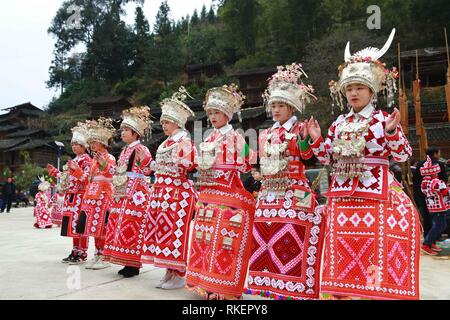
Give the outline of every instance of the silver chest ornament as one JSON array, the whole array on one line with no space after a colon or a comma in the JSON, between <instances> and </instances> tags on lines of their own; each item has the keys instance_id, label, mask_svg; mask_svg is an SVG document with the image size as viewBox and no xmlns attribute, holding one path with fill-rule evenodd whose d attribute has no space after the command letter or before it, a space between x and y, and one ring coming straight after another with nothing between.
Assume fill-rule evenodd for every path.
<instances>
[{"instance_id":1,"label":"silver chest ornament","mask_svg":"<svg viewBox=\"0 0 450 320\"><path fill-rule=\"evenodd\" d=\"M224 140L225 136L221 136L220 138L213 142L204 142L200 143L199 148L199 153L197 157L196 161L200 170L209 170L215 165L216 161L216 157L219 150L218 150L221 146L221 142Z\"/></svg>"},{"instance_id":2,"label":"silver chest ornament","mask_svg":"<svg viewBox=\"0 0 450 320\"><path fill-rule=\"evenodd\" d=\"M365 137L368 133L370 119L358 122L345 122L337 127L338 138L333 141L333 157L335 161L333 165L333 173L342 178L346 178L363 177L365 172L368 168L363 162L364 159L366 142Z\"/></svg>"},{"instance_id":3,"label":"silver chest ornament","mask_svg":"<svg viewBox=\"0 0 450 320\"><path fill-rule=\"evenodd\" d=\"M274 134L270 133L267 138L267 142L264 147L265 155L261 157L260 161L261 165L261 171L262 175L275 175L280 172L286 169L288 162L287 148L289 143L296 135L288 132L285 135L285 141L282 143L271 143Z\"/></svg>"},{"instance_id":4,"label":"silver chest ornament","mask_svg":"<svg viewBox=\"0 0 450 320\"><path fill-rule=\"evenodd\" d=\"M67 164L66 163L63 167L63 171L60 177L59 182L59 186L63 192L69 189L70 185L70 181L69 168Z\"/></svg>"},{"instance_id":5,"label":"silver chest ornament","mask_svg":"<svg viewBox=\"0 0 450 320\"><path fill-rule=\"evenodd\" d=\"M119 165L116 170L116 174L113 176L112 181L114 188L114 196L115 198L119 198L125 196L127 187L128 178L126 174L127 169L127 165L121 165L119 161Z\"/></svg>"},{"instance_id":6,"label":"silver chest ornament","mask_svg":"<svg viewBox=\"0 0 450 320\"><path fill-rule=\"evenodd\" d=\"M156 155L156 160L155 158L156 164L155 173L158 175L163 175L178 176L178 168L177 163L178 158L177 156L178 152L173 153L173 150L178 151L179 144L175 143L168 147L164 147L164 146L168 140L164 141L158 148Z\"/></svg>"}]
</instances>

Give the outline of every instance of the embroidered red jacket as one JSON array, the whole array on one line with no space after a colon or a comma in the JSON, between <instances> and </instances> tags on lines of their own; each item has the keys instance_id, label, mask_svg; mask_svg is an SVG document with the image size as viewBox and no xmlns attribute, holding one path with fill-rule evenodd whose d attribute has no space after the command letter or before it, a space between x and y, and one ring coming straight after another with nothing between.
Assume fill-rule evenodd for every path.
<instances>
[{"instance_id":1,"label":"embroidered red jacket","mask_svg":"<svg viewBox=\"0 0 450 320\"><path fill-rule=\"evenodd\" d=\"M112 183L112 178L115 172L116 168L116 159L109 153L106 152L102 154L107 164L103 167L94 159L92 160L89 175L89 182L86 188L86 191L84 195L84 199L89 199L96 200L100 199L101 193L106 194L110 197L112 197L114 189ZM79 174L82 172L78 172Z\"/></svg>"},{"instance_id":2,"label":"embroidered red jacket","mask_svg":"<svg viewBox=\"0 0 450 320\"><path fill-rule=\"evenodd\" d=\"M227 125L219 129L215 129L205 140L200 146L199 151L200 157L205 157L205 153L210 155L207 161L213 160L209 169L202 169L201 164L197 162L199 168L200 178L200 192L199 201L203 202L207 202L212 199L227 206L236 207L241 207L243 202L248 206L254 206L254 201L253 196L246 191L240 178L240 172L245 173L251 170L251 163L255 163L257 155L254 151L249 148L243 136L233 129L232 125ZM202 149L202 145L211 152L206 152Z\"/></svg>"},{"instance_id":3,"label":"embroidered red jacket","mask_svg":"<svg viewBox=\"0 0 450 320\"><path fill-rule=\"evenodd\" d=\"M387 200L389 184L393 182L393 176L390 172L387 164L380 165L379 163L387 163L389 154L398 162L405 162L412 154L412 149L400 125L396 129L393 135L389 135L385 132L386 120L389 115L385 111L376 110L372 105L368 105L360 112L357 115L352 111L346 115L341 115L331 126L328 131L328 135L325 142L321 136L315 141L311 145L312 150L320 162L326 165L332 165L335 160L333 157L333 142L340 137L340 127L347 121L351 122L356 121L360 121L356 118L370 119L369 126L365 139L364 157L369 161L373 161L374 164L368 164L370 168L366 170L361 178L344 178L333 175L330 188L327 194L330 197L353 197L384 200Z\"/></svg>"},{"instance_id":4,"label":"embroidered red jacket","mask_svg":"<svg viewBox=\"0 0 450 320\"><path fill-rule=\"evenodd\" d=\"M169 176L173 178L178 178L184 181L187 180L186 175L196 167L195 160L197 154L196 149L194 144L185 131L180 131L164 141L159 147L157 151L156 162L156 175L161 176Z\"/></svg>"},{"instance_id":5,"label":"embroidered red jacket","mask_svg":"<svg viewBox=\"0 0 450 320\"><path fill-rule=\"evenodd\" d=\"M127 196L128 198L132 197L135 190L138 184L142 185L146 188L148 188L148 184L141 176L149 176L152 171L150 167L150 164L152 160L152 157L147 147L143 145L140 141L136 141L125 147L122 150L118 161L117 166L112 166L110 171L112 175L117 174L117 170L119 166L127 166L126 171L129 173L133 173L137 175L131 175L128 177L127 190ZM136 151L141 150L143 154L143 158L138 161L136 159Z\"/></svg>"},{"instance_id":6,"label":"embroidered red jacket","mask_svg":"<svg viewBox=\"0 0 450 320\"><path fill-rule=\"evenodd\" d=\"M304 124L302 122L298 122L296 117L294 116L287 122L292 122L292 126L288 125L289 130L286 130L285 126L278 126L274 125L274 127L262 131L259 137L259 156L262 157L266 155L264 146L268 143L269 136L271 139L271 143L284 143L288 134L293 135L288 144L286 152L288 159L288 163L287 168L283 171L292 179L306 179L305 172L305 166L302 160L311 160L314 156L312 149L306 144L304 148L300 141L305 138L300 135Z\"/></svg>"},{"instance_id":7,"label":"embroidered red jacket","mask_svg":"<svg viewBox=\"0 0 450 320\"><path fill-rule=\"evenodd\" d=\"M83 154L75 157L72 161L74 161L80 168L80 170L76 170L68 169L69 177L68 189L64 191L67 193L73 194L78 193L84 193L86 187L88 182L90 167L92 160L88 154ZM55 168L48 173L54 177L60 177L62 173Z\"/></svg>"},{"instance_id":8,"label":"embroidered red jacket","mask_svg":"<svg viewBox=\"0 0 450 320\"><path fill-rule=\"evenodd\" d=\"M423 178L421 186L421 191L425 194L427 207L430 213L439 212L443 212L450 209L449 192L450 191L445 182L437 178L433 178L429 176Z\"/></svg>"}]
</instances>

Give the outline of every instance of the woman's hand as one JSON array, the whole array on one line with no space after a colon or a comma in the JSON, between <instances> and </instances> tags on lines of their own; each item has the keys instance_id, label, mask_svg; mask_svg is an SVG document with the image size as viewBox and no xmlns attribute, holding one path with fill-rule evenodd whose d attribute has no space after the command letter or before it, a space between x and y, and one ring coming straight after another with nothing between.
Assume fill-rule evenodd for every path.
<instances>
[{"instance_id":1,"label":"woman's hand","mask_svg":"<svg viewBox=\"0 0 450 320\"><path fill-rule=\"evenodd\" d=\"M102 154L98 153L96 153L94 157L95 160L101 165L107 164L106 163L106 161Z\"/></svg>"},{"instance_id":2,"label":"woman's hand","mask_svg":"<svg viewBox=\"0 0 450 320\"><path fill-rule=\"evenodd\" d=\"M145 155L144 150L141 148L137 148L139 149L136 149L135 157L135 161L139 162L140 163L144 159Z\"/></svg>"},{"instance_id":3,"label":"woman's hand","mask_svg":"<svg viewBox=\"0 0 450 320\"><path fill-rule=\"evenodd\" d=\"M386 120L386 122L385 131L389 133L395 130L399 124L401 119L399 110L396 107L393 112L389 116Z\"/></svg>"},{"instance_id":4,"label":"woman's hand","mask_svg":"<svg viewBox=\"0 0 450 320\"><path fill-rule=\"evenodd\" d=\"M313 118L313 116L311 116L307 123L307 131L311 138L311 139L313 142L317 140L321 135L321 129L319 124L318 121Z\"/></svg>"},{"instance_id":5,"label":"woman's hand","mask_svg":"<svg viewBox=\"0 0 450 320\"><path fill-rule=\"evenodd\" d=\"M67 164L68 164L68 166L71 170L75 171L79 169L80 169L79 165L75 162L71 160L69 160Z\"/></svg>"},{"instance_id":6,"label":"woman's hand","mask_svg":"<svg viewBox=\"0 0 450 320\"><path fill-rule=\"evenodd\" d=\"M46 166L48 172L50 173L55 170L57 169L52 165L51 164L47 164L47 168Z\"/></svg>"}]
</instances>

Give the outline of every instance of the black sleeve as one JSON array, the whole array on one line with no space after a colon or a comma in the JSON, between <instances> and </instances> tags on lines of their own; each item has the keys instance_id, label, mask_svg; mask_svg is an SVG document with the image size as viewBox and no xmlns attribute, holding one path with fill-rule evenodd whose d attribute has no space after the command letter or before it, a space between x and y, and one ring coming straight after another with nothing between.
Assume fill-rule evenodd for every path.
<instances>
[{"instance_id":1,"label":"black sleeve","mask_svg":"<svg viewBox=\"0 0 450 320\"><path fill-rule=\"evenodd\" d=\"M247 178L244 183L244 187L247 191L252 192L252 187L254 183L254 180L253 176L251 176Z\"/></svg>"},{"instance_id":2,"label":"black sleeve","mask_svg":"<svg viewBox=\"0 0 450 320\"><path fill-rule=\"evenodd\" d=\"M418 197L422 197L423 195L421 191L422 175L421 177L420 168L424 166L423 165L425 161L420 161L417 165L412 178L413 184L413 188L414 196Z\"/></svg>"},{"instance_id":3,"label":"black sleeve","mask_svg":"<svg viewBox=\"0 0 450 320\"><path fill-rule=\"evenodd\" d=\"M310 159L306 160L301 157L300 158L302 163L306 166L312 166L316 164L317 160L317 159L314 154Z\"/></svg>"},{"instance_id":4,"label":"black sleeve","mask_svg":"<svg viewBox=\"0 0 450 320\"><path fill-rule=\"evenodd\" d=\"M127 171L128 172L132 172L132 170L134 166L134 162L136 153L136 148L132 153L128 162Z\"/></svg>"},{"instance_id":5,"label":"black sleeve","mask_svg":"<svg viewBox=\"0 0 450 320\"><path fill-rule=\"evenodd\" d=\"M448 180L448 176L446 170L446 165L444 163L440 162L439 161L439 165L441 170L439 174L439 179L445 182L446 184Z\"/></svg>"}]
</instances>

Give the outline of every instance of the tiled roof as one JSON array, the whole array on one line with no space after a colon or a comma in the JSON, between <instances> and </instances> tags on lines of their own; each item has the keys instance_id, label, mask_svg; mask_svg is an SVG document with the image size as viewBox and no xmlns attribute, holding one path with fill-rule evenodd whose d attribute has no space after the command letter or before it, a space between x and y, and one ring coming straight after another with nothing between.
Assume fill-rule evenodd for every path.
<instances>
[{"instance_id":1,"label":"tiled roof","mask_svg":"<svg viewBox=\"0 0 450 320\"><path fill-rule=\"evenodd\" d=\"M17 139L0 139L0 150L3 150L11 148L21 144L22 143L30 139L28 138L23 138Z\"/></svg>"},{"instance_id":2,"label":"tiled roof","mask_svg":"<svg viewBox=\"0 0 450 320\"><path fill-rule=\"evenodd\" d=\"M51 142L50 140L46 140L36 139L37 140L32 140L24 144L21 144L13 147L7 150L8 151L14 151L27 150L31 150L40 147L45 146Z\"/></svg>"}]
</instances>

